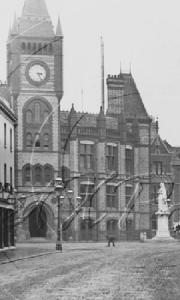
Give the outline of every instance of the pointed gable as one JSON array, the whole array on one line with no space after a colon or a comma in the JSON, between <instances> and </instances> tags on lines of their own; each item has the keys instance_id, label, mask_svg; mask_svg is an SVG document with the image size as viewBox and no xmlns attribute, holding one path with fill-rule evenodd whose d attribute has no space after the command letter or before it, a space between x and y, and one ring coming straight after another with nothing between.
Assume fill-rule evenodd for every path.
<instances>
[{"instance_id":1,"label":"pointed gable","mask_svg":"<svg viewBox=\"0 0 180 300\"><path fill-rule=\"evenodd\" d=\"M107 113L110 114L119 114L120 112L124 112L125 118L129 118L134 119L135 114L137 119L149 119L149 117L146 110L141 97L131 73L121 73L118 75L108 75L107 81L108 91L108 106Z\"/></svg>"},{"instance_id":2,"label":"pointed gable","mask_svg":"<svg viewBox=\"0 0 180 300\"><path fill-rule=\"evenodd\" d=\"M129 74L124 74L126 73L122 74L124 81L124 108L125 116L130 118L134 118L135 114L137 119L142 118L149 118L141 97L131 73Z\"/></svg>"},{"instance_id":3,"label":"pointed gable","mask_svg":"<svg viewBox=\"0 0 180 300\"><path fill-rule=\"evenodd\" d=\"M160 137L158 133L153 140L151 146L151 153L154 154L170 154L170 153L166 145Z\"/></svg>"},{"instance_id":4,"label":"pointed gable","mask_svg":"<svg viewBox=\"0 0 180 300\"><path fill-rule=\"evenodd\" d=\"M48 37L53 37L54 35L53 25L48 12L45 0L25 0L24 6L23 9L22 14L19 20L19 32L21 36L30 37L41 37L39 38Z\"/></svg>"}]
</instances>

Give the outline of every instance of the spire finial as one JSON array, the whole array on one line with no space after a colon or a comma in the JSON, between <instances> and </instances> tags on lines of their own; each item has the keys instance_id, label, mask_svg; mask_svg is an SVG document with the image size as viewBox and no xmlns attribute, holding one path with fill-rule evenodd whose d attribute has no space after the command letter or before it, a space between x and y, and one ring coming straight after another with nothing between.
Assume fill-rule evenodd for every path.
<instances>
[{"instance_id":1,"label":"spire finial","mask_svg":"<svg viewBox=\"0 0 180 300\"><path fill-rule=\"evenodd\" d=\"M122 69L121 60L120 63L120 74L122 74Z\"/></svg>"},{"instance_id":2,"label":"spire finial","mask_svg":"<svg viewBox=\"0 0 180 300\"><path fill-rule=\"evenodd\" d=\"M129 74L131 74L131 71L132 65L130 61L129 66Z\"/></svg>"},{"instance_id":3,"label":"spire finial","mask_svg":"<svg viewBox=\"0 0 180 300\"><path fill-rule=\"evenodd\" d=\"M60 18L58 15L58 21L56 31L56 36L61 36L62 37L63 36L61 22L60 23Z\"/></svg>"},{"instance_id":4,"label":"spire finial","mask_svg":"<svg viewBox=\"0 0 180 300\"><path fill-rule=\"evenodd\" d=\"M11 34L18 34L18 24L17 20L16 13L14 15L14 19L12 27Z\"/></svg>"},{"instance_id":5,"label":"spire finial","mask_svg":"<svg viewBox=\"0 0 180 300\"><path fill-rule=\"evenodd\" d=\"M158 134L159 130L159 123L158 118L157 116L155 124L156 134Z\"/></svg>"}]
</instances>

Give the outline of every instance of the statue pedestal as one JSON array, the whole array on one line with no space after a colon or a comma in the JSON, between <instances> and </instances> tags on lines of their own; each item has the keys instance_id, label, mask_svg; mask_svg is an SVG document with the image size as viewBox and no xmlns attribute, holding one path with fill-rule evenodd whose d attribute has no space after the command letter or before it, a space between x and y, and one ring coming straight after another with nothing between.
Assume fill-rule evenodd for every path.
<instances>
[{"instance_id":1,"label":"statue pedestal","mask_svg":"<svg viewBox=\"0 0 180 300\"><path fill-rule=\"evenodd\" d=\"M151 239L154 241L175 241L175 239L174 238L170 236L169 228L168 217L170 213L169 211L158 211L157 213L156 211L157 219L157 227L156 236L153 238Z\"/></svg>"}]
</instances>

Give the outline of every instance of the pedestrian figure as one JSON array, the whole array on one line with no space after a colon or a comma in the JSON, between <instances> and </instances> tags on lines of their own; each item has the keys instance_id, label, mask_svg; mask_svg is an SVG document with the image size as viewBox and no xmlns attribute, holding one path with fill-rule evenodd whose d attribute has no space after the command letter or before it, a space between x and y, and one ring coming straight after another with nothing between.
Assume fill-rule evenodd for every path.
<instances>
[{"instance_id":1,"label":"pedestrian figure","mask_svg":"<svg viewBox=\"0 0 180 300\"><path fill-rule=\"evenodd\" d=\"M114 248L115 246L115 237L113 235L109 235L107 238L108 240L108 245L106 246L110 247L111 243Z\"/></svg>"}]
</instances>

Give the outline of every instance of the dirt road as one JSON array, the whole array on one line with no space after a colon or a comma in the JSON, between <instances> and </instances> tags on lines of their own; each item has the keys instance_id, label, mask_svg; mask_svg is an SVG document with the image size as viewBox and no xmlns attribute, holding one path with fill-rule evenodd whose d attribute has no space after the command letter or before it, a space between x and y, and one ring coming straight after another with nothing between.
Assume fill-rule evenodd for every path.
<instances>
[{"instance_id":1,"label":"dirt road","mask_svg":"<svg viewBox=\"0 0 180 300\"><path fill-rule=\"evenodd\" d=\"M110 248L103 244L88 243L90 244L64 244L62 253L55 252L47 255L6 264L0 266L0 300L7 300L15 299L22 300L60 300L78 300L82 299L87 300L126 299L131 300L135 299L170 300L180 300L180 244L170 244L122 243ZM26 246L29 254L31 253L31 249ZM48 247L45 245L39 246L39 248ZM51 246L47 251L52 251ZM35 247L31 245L28 247Z\"/></svg>"}]
</instances>

